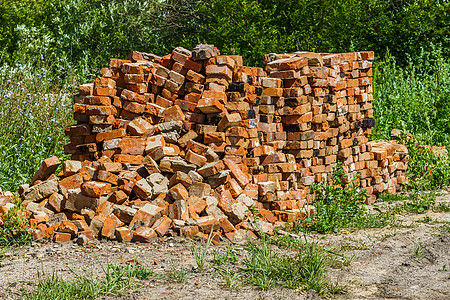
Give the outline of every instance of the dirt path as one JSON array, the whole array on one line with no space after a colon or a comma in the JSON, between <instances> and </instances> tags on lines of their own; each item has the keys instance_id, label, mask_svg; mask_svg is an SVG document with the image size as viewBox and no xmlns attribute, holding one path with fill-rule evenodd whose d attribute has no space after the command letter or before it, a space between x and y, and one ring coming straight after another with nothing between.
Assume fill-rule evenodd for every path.
<instances>
[{"instance_id":1,"label":"dirt path","mask_svg":"<svg viewBox=\"0 0 450 300\"><path fill-rule=\"evenodd\" d=\"M112 242L96 241L93 247L83 247L72 243L60 244L48 243L42 244L36 243L30 247L9 251L0 262L0 299L18 299L34 288L33 282L37 282L39 273L50 275L54 272L65 279L74 277L71 269L79 273L85 271L94 275L103 275L102 267L109 263L125 264L129 260L135 259L141 261L142 265L160 274L167 274L170 270L183 268L189 274L185 283L178 283L164 279L147 280L139 282L144 286L137 291L121 296L104 297L104 299L289 299L320 299L314 292L303 293L285 288L263 291L251 286L245 286L236 291L227 289L221 276L208 266L203 273L196 272L196 264L191 252L191 242L178 237L168 237L150 244L123 244ZM403 224L409 227L385 229L369 229L333 235L311 237L326 245L344 249L348 265L344 266L336 264L329 271L330 280L346 287L347 294L332 296L331 299L450 299L450 234L448 230L443 231L446 222L450 222L450 213L430 213L420 215L409 215L403 218ZM236 245L237 256L245 257L245 251L241 245ZM429 223L416 222L428 215L433 221ZM450 196L443 196L438 201L450 201ZM214 258L210 250L208 260ZM211 249L222 250L219 246Z\"/></svg>"}]
</instances>

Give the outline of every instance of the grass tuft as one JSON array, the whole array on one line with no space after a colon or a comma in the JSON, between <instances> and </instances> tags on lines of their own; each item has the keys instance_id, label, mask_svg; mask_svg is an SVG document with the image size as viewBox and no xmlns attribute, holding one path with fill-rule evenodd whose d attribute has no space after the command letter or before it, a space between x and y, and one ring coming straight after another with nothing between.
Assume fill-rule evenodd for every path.
<instances>
[{"instance_id":1,"label":"grass tuft","mask_svg":"<svg viewBox=\"0 0 450 300\"><path fill-rule=\"evenodd\" d=\"M223 279L226 287L230 289L231 290L235 290L239 289L241 282L242 275L238 272L226 267L220 267L214 266L214 270L218 272Z\"/></svg>"},{"instance_id":2,"label":"grass tuft","mask_svg":"<svg viewBox=\"0 0 450 300\"><path fill-rule=\"evenodd\" d=\"M114 272L112 273L119 273L123 274L126 278L136 278L142 280L148 280L153 278L157 278L161 277L160 275L156 274L151 270L147 268L139 266L135 264L128 264L124 266L123 265L113 264L109 264L109 268Z\"/></svg>"},{"instance_id":3,"label":"grass tuft","mask_svg":"<svg viewBox=\"0 0 450 300\"><path fill-rule=\"evenodd\" d=\"M27 296L27 299L33 300L48 299L56 300L85 299L95 299L103 295L121 295L130 290L138 288L137 286L128 275L126 268L115 268L108 265L105 269L105 278L95 277L86 273L84 274L79 274L73 271L72 271L75 276L75 279L70 281L65 280L58 276L54 273L50 276L40 275L40 279L38 281L36 290Z\"/></svg>"},{"instance_id":4,"label":"grass tuft","mask_svg":"<svg viewBox=\"0 0 450 300\"><path fill-rule=\"evenodd\" d=\"M212 241L213 235L213 228L211 228L211 231L208 237L204 242L203 239L199 248L198 248L192 244L191 250L197 264L198 269L199 273L203 271L206 265L206 257L208 250L209 247Z\"/></svg>"},{"instance_id":5,"label":"grass tuft","mask_svg":"<svg viewBox=\"0 0 450 300\"><path fill-rule=\"evenodd\" d=\"M227 246L222 247L222 250L226 252L223 254L219 252L220 251L214 249L213 253L214 257L213 258L212 263L216 265L231 264L236 264L238 260L236 254L236 250L234 249L232 244L228 244Z\"/></svg>"},{"instance_id":6,"label":"grass tuft","mask_svg":"<svg viewBox=\"0 0 450 300\"><path fill-rule=\"evenodd\" d=\"M189 277L189 273L184 269L183 268L179 269L171 268L165 275L165 276L168 280L177 282L178 283L185 283Z\"/></svg>"},{"instance_id":7,"label":"grass tuft","mask_svg":"<svg viewBox=\"0 0 450 300\"><path fill-rule=\"evenodd\" d=\"M248 254L248 258L244 259L243 263L245 267L242 271L245 275L246 282L265 290L271 289L279 286L283 286L294 289L313 290L320 294L324 294L328 291L329 283L326 274L329 264L326 251L315 242L306 242L297 250L297 254L294 256L281 255L272 249L270 245L264 237L259 244L249 244L246 248Z\"/></svg>"}]
</instances>

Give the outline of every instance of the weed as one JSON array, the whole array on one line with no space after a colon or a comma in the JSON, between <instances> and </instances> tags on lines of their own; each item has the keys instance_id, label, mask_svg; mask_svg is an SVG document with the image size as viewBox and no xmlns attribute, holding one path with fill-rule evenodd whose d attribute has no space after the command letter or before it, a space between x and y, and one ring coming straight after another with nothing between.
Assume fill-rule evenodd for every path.
<instances>
[{"instance_id":1,"label":"weed","mask_svg":"<svg viewBox=\"0 0 450 300\"><path fill-rule=\"evenodd\" d=\"M427 193L419 192L412 192L409 198L413 201L409 202L404 202L403 205L404 211L410 213L414 213L421 214L431 209L431 208L434 204L436 199L436 194L431 192Z\"/></svg>"},{"instance_id":2,"label":"weed","mask_svg":"<svg viewBox=\"0 0 450 300\"><path fill-rule=\"evenodd\" d=\"M333 170L331 174L331 182L315 183L311 189L314 193L315 197L314 206L315 204L315 212L314 216L306 218L301 224L303 228L313 232L324 233L336 232L345 227L354 224L356 219L361 219L365 214L365 210L362 204L366 197L366 191L358 189L356 179L350 182L347 174L345 174L341 163L339 163Z\"/></svg>"},{"instance_id":3,"label":"weed","mask_svg":"<svg viewBox=\"0 0 450 300\"><path fill-rule=\"evenodd\" d=\"M424 248L420 242L418 245L418 246L415 247L413 253L414 259L417 261L419 261L422 257L424 253Z\"/></svg>"},{"instance_id":4,"label":"weed","mask_svg":"<svg viewBox=\"0 0 450 300\"><path fill-rule=\"evenodd\" d=\"M440 202L440 203L436 205L432 208L433 212L450 212L450 205L448 203Z\"/></svg>"},{"instance_id":5,"label":"weed","mask_svg":"<svg viewBox=\"0 0 450 300\"><path fill-rule=\"evenodd\" d=\"M202 244L201 244L199 249L192 244L191 251L194 256L198 267L198 271L201 272L203 271L206 265L206 258L207 252L212 240L213 236L213 228L211 228L211 231L208 237L205 242L202 239Z\"/></svg>"},{"instance_id":6,"label":"weed","mask_svg":"<svg viewBox=\"0 0 450 300\"><path fill-rule=\"evenodd\" d=\"M407 67L399 67L394 57L387 57L382 61L378 61L374 70L374 99L373 103L377 121L373 131L373 139L388 139L391 129L397 128L414 135L420 144L439 145L449 145L449 115L448 107L442 104L448 102L449 97L450 73L450 64L439 53L434 61L429 60L424 52L421 53L423 61L419 64L410 63ZM424 178L423 184L437 184L441 182L445 182L448 178L422 176L421 172L425 171L421 162L426 162L420 157L416 156L417 153L409 149L411 158L407 166L412 169L410 175L419 175L418 178Z\"/></svg>"},{"instance_id":7,"label":"weed","mask_svg":"<svg viewBox=\"0 0 450 300\"><path fill-rule=\"evenodd\" d=\"M401 141L407 146L410 159L408 163L407 175L409 179L408 189L419 191L432 190L441 188L441 187L450 185L450 158L445 154L441 153L436 149L434 150L430 147L426 147L418 145L418 142L411 138L404 135Z\"/></svg>"},{"instance_id":8,"label":"weed","mask_svg":"<svg viewBox=\"0 0 450 300\"><path fill-rule=\"evenodd\" d=\"M395 193L394 194L390 193L383 192L378 196L378 200L385 202L390 202L388 203L402 201L408 199L408 196L403 194Z\"/></svg>"},{"instance_id":9,"label":"weed","mask_svg":"<svg viewBox=\"0 0 450 300\"><path fill-rule=\"evenodd\" d=\"M162 277L161 276L154 273L154 271L144 267L138 266L135 264L128 264L124 266L122 265L113 264L109 264L109 268L115 272L119 272L123 273L125 277L130 278L136 278L142 280L146 280L158 277Z\"/></svg>"},{"instance_id":10,"label":"weed","mask_svg":"<svg viewBox=\"0 0 450 300\"><path fill-rule=\"evenodd\" d=\"M417 222L426 223L433 223L434 221L430 216L426 216L422 218L421 217L418 221L417 219Z\"/></svg>"},{"instance_id":11,"label":"weed","mask_svg":"<svg viewBox=\"0 0 450 300\"><path fill-rule=\"evenodd\" d=\"M395 236L396 234L395 230L394 232L390 233L385 233L381 234L378 238L379 241L383 241L387 240L387 239Z\"/></svg>"},{"instance_id":12,"label":"weed","mask_svg":"<svg viewBox=\"0 0 450 300\"><path fill-rule=\"evenodd\" d=\"M450 233L450 222L448 222L443 225L439 227L439 231L441 231L443 233Z\"/></svg>"},{"instance_id":13,"label":"weed","mask_svg":"<svg viewBox=\"0 0 450 300\"><path fill-rule=\"evenodd\" d=\"M355 258L355 254L352 254L351 257L348 257L348 255L344 253L340 253L336 251L338 249L328 249L327 252L331 254L333 254L334 258L331 264L331 266L335 268L339 268L348 267L354 259Z\"/></svg>"},{"instance_id":14,"label":"weed","mask_svg":"<svg viewBox=\"0 0 450 300\"><path fill-rule=\"evenodd\" d=\"M168 280L174 281L178 283L185 283L187 280L189 276L189 274L186 270L182 268L178 270L174 268L171 268L165 275Z\"/></svg>"},{"instance_id":15,"label":"weed","mask_svg":"<svg viewBox=\"0 0 450 300\"><path fill-rule=\"evenodd\" d=\"M382 228L388 226L399 226L398 218L396 217L396 213L391 209L385 209L373 203L373 208L375 212L371 213L364 208L364 213L356 217L351 225L355 228Z\"/></svg>"},{"instance_id":16,"label":"weed","mask_svg":"<svg viewBox=\"0 0 450 300\"><path fill-rule=\"evenodd\" d=\"M268 241L272 244L274 244L282 248L293 249L300 249L303 245L303 244L300 240L288 235L278 235L274 234L273 236L269 237L267 237Z\"/></svg>"},{"instance_id":17,"label":"weed","mask_svg":"<svg viewBox=\"0 0 450 300\"><path fill-rule=\"evenodd\" d=\"M214 267L214 270L218 272L224 280L227 287L232 290L238 289L239 286L241 282L241 274L230 269L223 267Z\"/></svg>"},{"instance_id":18,"label":"weed","mask_svg":"<svg viewBox=\"0 0 450 300\"><path fill-rule=\"evenodd\" d=\"M236 250L234 249L232 244L228 244L227 246L222 247L222 251L225 251L225 253L221 255L220 251L214 249L213 253L214 257L212 262L217 265L230 264L235 264L237 263L237 259Z\"/></svg>"},{"instance_id":19,"label":"weed","mask_svg":"<svg viewBox=\"0 0 450 300\"><path fill-rule=\"evenodd\" d=\"M345 294L348 290L348 286L340 284L339 281L334 282L330 282L328 285L328 290L327 294L335 295L338 294Z\"/></svg>"},{"instance_id":20,"label":"weed","mask_svg":"<svg viewBox=\"0 0 450 300\"><path fill-rule=\"evenodd\" d=\"M438 270L440 271L449 271L449 270L445 264L444 264L441 269Z\"/></svg>"},{"instance_id":21,"label":"weed","mask_svg":"<svg viewBox=\"0 0 450 300\"><path fill-rule=\"evenodd\" d=\"M2 248L0 248L0 266L1 268L1 263L6 257L5 255L8 250L8 248L6 247Z\"/></svg>"},{"instance_id":22,"label":"weed","mask_svg":"<svg viewBox=\"0 0 450 300\"><path fill-rule=\"evenodd\" d=\"M31 228L28 222L24 209L19 199L14 201L15 206L11 208L8 212L0 217L3 222L3 226L0 226L0 246L8 246L29 245L32 241Z\"/></svg>"}]
</instances>

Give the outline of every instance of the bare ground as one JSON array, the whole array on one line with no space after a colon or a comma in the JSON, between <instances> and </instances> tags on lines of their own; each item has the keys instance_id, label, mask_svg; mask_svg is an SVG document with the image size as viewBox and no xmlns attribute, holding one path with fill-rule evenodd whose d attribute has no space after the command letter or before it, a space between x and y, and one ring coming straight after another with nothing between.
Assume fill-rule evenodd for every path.
<instances>
[{"instance_id":1,"label":"bare ground","mask_svg":"<svg viewBox=\"0 0 450 300\"><path fill-rule=\"evenodd\" d=\"M160 274L165 274L170 270L184 268L190 275L184 284L162 279L140 281L142 288L119 296L115 295L103 297L103 299L270 299L321 299L313 292L296 291L285 288L264 291L252 286L241 285L238 290L231 290L226 287L221 276L213 270L210 263L202 273L197 272L195 260L191 253L191 241L176 237L167 237L150 244L123 244L106 241L95 241L92 246L79 246L70 242L65 244L43 243L35 243L30 247L9 250L0 262L0 299L21 299L34 288L40 274L52 275L54 273L66 279L74 278L72 270L78 273L88 272L90 274L103 276L102 267L109 263L125 264L132 259L140 261L142 265ZM450 299L450 232L442 230L450 220L450 212L440 213L429 212L421 215L414 214L401 217L403 226L396 228L368 229L323 236L314 235L309 238L331 247L342 248L348 263L346 267L335 263L328 273L331 281L345 288L346 294L329 296L333 299ZM246 253L242 245L235 245L238 256L245 257ZM438 197L438 201L450 203L450 195ZM428 223L418 222L426 216L431 217L432 222ZM208 260L212 260L212 252L210 248ZM219 251L224 251L219 247L211 247Z\"/></svg>"}]
</instances>

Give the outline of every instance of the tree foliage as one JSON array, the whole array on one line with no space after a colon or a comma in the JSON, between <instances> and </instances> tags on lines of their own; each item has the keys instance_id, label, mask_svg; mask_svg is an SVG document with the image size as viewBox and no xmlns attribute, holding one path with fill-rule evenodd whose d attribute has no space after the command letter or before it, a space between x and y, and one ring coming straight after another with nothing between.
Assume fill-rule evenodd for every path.
<instances>
[{"instance_id":1,"label":"tree foliage","mask_svg":"<svg viewBox=\"0 0 450 300\"><path fill-rule=\"evenodd\" d=\"M340 52L360 50L374 50L381 58L389 50L403 65L410 59L415 59L422 50L429 51L434 46L445 48L450 44L450 2L441 0L288 0L284 1L268 0L165 0L114 0L110 1L94 0L2 0L0 4L0 53L3 60L12 61L43 54L52 59L66 59L69 64L90 68L103 66L110 57L123 57L132 50L152 52L159 54L166 53L174 47L181 45L191 49L199 42L213 43L227 54L237 53L243 55L247 64L262 64L263 55L270 52L286 52L302 50L322 52Z\"/></svg>"}]
</instances>

